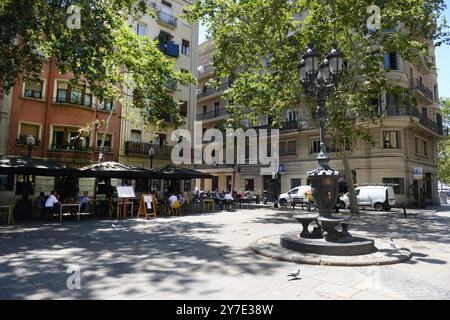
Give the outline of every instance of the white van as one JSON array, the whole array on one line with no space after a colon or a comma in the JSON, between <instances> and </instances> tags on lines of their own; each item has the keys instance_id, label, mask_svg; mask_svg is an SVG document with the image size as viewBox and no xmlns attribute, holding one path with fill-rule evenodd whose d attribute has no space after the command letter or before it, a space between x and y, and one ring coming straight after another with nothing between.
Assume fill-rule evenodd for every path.
<instances>
[{"instance_id":1,"label":"white van","mask_svg":"<svg viewBox=\"0 0 450 320\"><path fill-rule=\"evenodd\" d=\"M295 200L299 200L298 201L301 199L306 202L307 201L307 197L306 193L311 191L311 186L299 186L292 189L286 193L281 194L278 199L278 203L283 206L288 204L292 204L292 202L298 202Z\"/></svg>"},{"instance_id":2,"label":"white van","mask_svg":"<svg viewBox=\"0 0 450 320\"><path fill-rule=\"evenodd\" d=\"M355 189L358 205L361 207L373 207L375 210L380 211L384 210L389 211L395 204L395 196L393 188L389 186L363 186ZM344 202L346 207L350 206L349 202L348 193L339 198Z\"/></svg>"}]
</instances>

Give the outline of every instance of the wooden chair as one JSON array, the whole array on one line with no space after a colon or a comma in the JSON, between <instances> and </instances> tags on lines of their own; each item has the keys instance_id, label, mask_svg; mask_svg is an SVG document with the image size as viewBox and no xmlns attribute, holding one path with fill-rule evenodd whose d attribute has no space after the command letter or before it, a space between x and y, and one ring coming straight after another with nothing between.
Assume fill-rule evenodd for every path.
<instances>
[{"instance_id":1,"label":"wooden chair","mask_svg":"<svg viewBox=\"0 0 450 320\"><path fill-rule=\"evenodd\" d=\"M4 211L0 211L0 216L5 216L7 219L7 224L10 225L15 223L13 215L14 210L16 203L15 201L14 203L13 203L9 205L5 205L5 207L8 207L6 212Z\"/></svg>"},{"instance_id":2,"label":"wooden chair","mask_svg":"<svg viewBox=\"0 0 450 320\"><path fill-rule=\"evenodd\" d=\"M180 202L178 200L176 201L171 205L171 209L172 215L175 215L177 212L180 216L182 215L181 206Z\"/></svg>"}]
</instances>

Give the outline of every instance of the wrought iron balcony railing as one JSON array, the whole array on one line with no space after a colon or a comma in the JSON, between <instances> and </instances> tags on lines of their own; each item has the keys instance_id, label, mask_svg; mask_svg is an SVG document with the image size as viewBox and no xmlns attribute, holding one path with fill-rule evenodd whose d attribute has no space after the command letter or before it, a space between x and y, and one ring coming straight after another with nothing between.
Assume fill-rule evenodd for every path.
<instances>
[{"instance_id":1,"label":"wrought iron balcony railing","mask_svg":"<svg viewBox=\"0 0 450 320\"><path fill-rule=\"evenodd\" d=\"M159 47L160 51L169 56L171 56L177 58L179 57L179 45L174 43L175 42L166 42L164 43L159 43L158 45L158 49Z\"/></svg>"},{"instance_id":2,"label":"wrought iron balcony railing","mask_svg":"<svg viewBox=\"0 0 450 320\"><path fill-rule=\"evenodd\" d=\"M165 12L161 11L159 11L158 14L158 22L160 22L171 27L177 28L177 17L175 17Z\"/></svg>"},{"instance_id":3,"label":"wrought iron balcony railing","mask_svg":"<svg viewBox=\"0 0 450 320\"><path fill-rule=\"evenodd\" d=\"M92 150L92 148L88 146L71 145L65 144L51 144L51 151L72 151L87 152L91 152Z\"/></svg>"},{"instance_id":4,"label":"wrought iron balcony railing","mask_svg":"<svg viewBox=\"0 0 450 320\"><path fill-rule=\"evenodd\" d=\"M421 93L425 95L425 97L432 101L434 101L434 96L432 91L428 88L418 79L416 79L415 89L419 90Z\"/></svg>"},{"instance_id":5,"label":"wrought iron balcony railing","mask_svg":"<svg viewBox=\"0 0 450 320\"><path fill-rule=\"evenodd\" d=\"M226 83L222 83L217 86L211 87L204 87L203 90L199 90L197 97L198 99L212 95L223 91L230 87L228 82L224 82Z\"/></svg>"},{"instance_id":6,"label":"wrought iron balcony railing","mask_svg":"<svg viewBox=\"0 0 450 320\"><path fill-rule=\"evenodd\" d=\"M170 158L173 146L166 145L162 145L146 143L129 141L125 141L125 152L128 156L128 154L136 154L149 156L150 147L152 147L154 151L154 158Z\"/></svg>"},{"instance_id":7,"label":"wrought iron balcony railing","mask_svg":"<svg viewBox=\"0 0 450 320\"><path fill-rule=\"evenodd\" d=\"M398 116L409 116L418 118L420 124L434 132L440 135L444 135L444 129L442 125L435 122L430 119L426 116L421 113L419 113L417 109L411 106L406 107L392 107L384 111L385 116L393 117Z\"/></svg>"},{"instance_id":8,"label":"wrought iron balcony railing","mask_svg":"<svg viewBox=\"0 0 450 320\"><path fill-rule=\"evenodd\" d=\"M228 113L226 109L224 108L219 108L219 109L203 113L201 113L197 114L197 120L204 120L216 118L221 116L228 115Z\"/></svg>"}]
</instances>

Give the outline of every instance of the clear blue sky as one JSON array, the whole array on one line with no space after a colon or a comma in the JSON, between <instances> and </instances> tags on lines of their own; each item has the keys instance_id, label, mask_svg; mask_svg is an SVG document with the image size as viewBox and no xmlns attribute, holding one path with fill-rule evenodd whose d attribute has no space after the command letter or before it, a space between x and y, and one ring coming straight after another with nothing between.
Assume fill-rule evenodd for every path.
<instances>
[{"instance_id":1,"label":"clear blue sky","mask_svg":"<svg viewBox=\"0 0 450 320\"><path fill-rule=\"evenodd\" d=\"M441 97L445 97L450 98L450 46L444 45L436 49L436 62L438 70L438 75L439 93ZM446 18L450 23L450 8L447 8L445 14ZM449 0L446 0L447 6L449 6Z\"/></svg>"},{"instance_id":2,"label":"clear blue sky","mask_svg":"<svg viewBox=\"0 0 450 320\"><path fill-rule=\"evenodd\" d=\"M438 75L439 93L441 97L446 97L450 98L450 46L444 45L436 49L436 60L438 71ZM201 25L200 28L199 43L205 42L206 38L206 31L205 27ZM450 22L450 8L447 8L445 15L448 21ZM445 1L449 7L450 0Z\"/></svg>"}]
</instances>

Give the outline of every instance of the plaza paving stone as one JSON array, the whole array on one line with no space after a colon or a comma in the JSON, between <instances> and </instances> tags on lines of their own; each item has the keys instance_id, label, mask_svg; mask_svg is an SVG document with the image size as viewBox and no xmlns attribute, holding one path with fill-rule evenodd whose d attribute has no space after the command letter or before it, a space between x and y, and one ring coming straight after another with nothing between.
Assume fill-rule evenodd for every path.
<instances>
[{"instance_id":1,"label":"plaza paving stone","mask_svg":"<svg viewBox=\"0 0 450 320\"><path fill-rule=\"evenodd\" d=\"M301 226L291 217L301 211L269 209L253 209L174 217L162 217L155 220L100 220L64 221L60 223L20 223L13 226L0 226L0 299L257 299L450 299L450 205L426 210L407 210L412 214L405 219L399 209L386 213L367 211L357 216L350 216L344 212L340 214L349 222L349 231L384 242L393 237L397 246L409 248L413 254L412 259L406 262L387 266L353 267L303 265L269 259L253 253L249 248L249 244L263 237L300 230ZM66 271L69 265L78 265L81 270L81 290L69 290L66 283L69 275ZM294 281L286 275L300 269L300 279Z\"/></svg>"}]
</instances>

